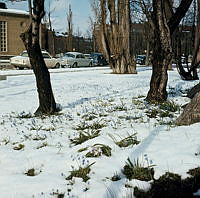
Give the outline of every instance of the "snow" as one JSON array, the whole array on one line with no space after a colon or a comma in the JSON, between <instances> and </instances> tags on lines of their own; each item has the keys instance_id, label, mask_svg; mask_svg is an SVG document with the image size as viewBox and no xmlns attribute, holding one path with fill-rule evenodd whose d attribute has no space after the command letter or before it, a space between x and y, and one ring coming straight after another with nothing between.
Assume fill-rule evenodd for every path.
<instances>
[{"instance_id":1,"label":"snow","mask_svg":"<svg viewBox=\"0 0 200 198\"><path fill-rule=\"evenodd\" d=\"M150 183L137 180L127 180L121 171L126 162L128 157L133 161L138 159L143 166L154 165L156 179L167 171L180 174L184 178L188 176L186 172L190 169L197 167L200 163L200 156L194 154L200 152L200 138L199 133L200 127L199 123L188 126L178 127L160 123L176 119L181 112L175 112L173 118L149 118L145 112L153 107L144 101L149 88L151 73L151 67L139 67L137 75L112 75L110 68L98 68L58 69L50 70L52 85L56 102L62 105L62 112L58 115L43 117L34 117L33 113L38 108L38 101L34 75L31 70L18 71L20 70L0 71L0 75L8 75L7 81L0 81L0 186L1 198L53 198L60 193L64 193L65 197L92 198L108 198L111 193L118 197L126 196L130 191L125 185L136 186L146 189L150 188ZM169 71L169 81L168 85L169 99L180 105L186 104L190 100L185 97L183 91L198 83L197 81L189 82L182 81L176 71ZM92 124L96 122L106 125L101 129L99 136L74 146L69 140L78 136L77 126L85 123ZM89 151L78 152L78 150L87 147L91 148L94 144L104 144L110 147L112 155L108 157L103 155L96 158L86 158L85 154ZM89 174L90 179L86 182L79 178L75 177L71 180L66 180L72 170L94 163ZM135 133L140 144L122 148L115 144L113 137L119 140ZM121 175L121 180L113 182L110 178L115 174ZM35 176L26 176L27 171L33 168L35 169ZM95 119L88 121L84 118L89 115L98 115ZM139 106L133 103L133 97L140 102ZM28 118L24 118L28 115L32 115Z\"/></svg>"},{"instance_id":2,"label":"snow","mask_svg":"<svg viewBox=\"0 0 200 198\"><path fill-rule=\"evenodd\" d=\"M0 9L0 12L5 13L19 14L24 15L28 15L30 14L26 11L14 9Z\"/></svg>"}]
</instances>

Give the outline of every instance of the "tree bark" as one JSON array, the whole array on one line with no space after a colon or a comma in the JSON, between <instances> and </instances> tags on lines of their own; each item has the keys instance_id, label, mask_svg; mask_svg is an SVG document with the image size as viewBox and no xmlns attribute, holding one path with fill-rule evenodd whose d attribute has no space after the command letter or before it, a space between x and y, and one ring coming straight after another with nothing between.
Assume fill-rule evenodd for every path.
<instances>
[{"instance_id":1,"label":"tree bark","mask_svg":"<svg viewBox=\"0 0 200 198\"><path fill-rule=\"evenodd\" d=\"M197 93L191 101L185 108L183 112L179 117L176 122L177 125L189 125L195 123L200 122L200 93Z\"/></svg>"},{"instance_id":2,"label":"tree bark","mask_svg":"<svg viewBox=\"0 0 200 198\"><path fill-rule=\"evenodd\" d=\"M171 4L169 0L153 0L153 11L150 18L150 14L147 15L153 30L153 44L152 64L153 68L151 80L150 85L150 89L147 95L147 101L152 102L161 102L167 100L167 93L166 89L168 78L167 70L172 58L171 36L182 19L187 11L189 7L193 0L182 0L180 4L175 13L172 13L170 19L167 18L166 11L166 5L168 6ZM168 7L168 10L172 10L170 11L173 12L172 8ZM168 4L165 2L168 1Z\"/></svg>"},{"instance_id":3,"label":"tree bark","mask_svg":"<svg viewBox=\"0 0 200 198\"><path fill-rule=\"evenodd\" d=\"M117 0L119 1L111 0L101 0L101 15L102 19L101 24L101 44L103 53L106 57L114 74L125 74L136 73L136 66L137 65L133 64L133 59L131 55L130 40L130 27L131 23L130 14L130 7L129 0ZM108 8L110 15L109 14L110 22L109 26L107 23L107 8ZM117 1L117 6L116 4Z\"/></svg>"},{"instance_id":4,"label":"tree bark","mask_svg":"<svg viewBox=\"0 0 200 198\"><path fill-rule=\"evenodd\" d=\"M166 16L164 12L164 4L162 0L156 0L158 1L153 0L153 9L154 7L153 16L153 20L154 26L152 27L154 32L153 33L153 44L152 65L152 76L150 84L150 89L147 95L147 101L152 102L161 102L167 99L167 93L166 89L168 78L167 72L168 68L169 63L170 64L172 56L171 40L170 31L167 25L167 21Z\"/></svg>"},{"instance_id":5,"label":"tree bark","mask_svg":"<svg viewBox=\"0 0 200 198\"><path fill-rule=\"evenodd\" d=\"M51 85L50 79L50 75L43 58L40 47L39 42L39 29L41 21L44 15L44 0L33 0L33 12L31 15L31 23L29 29L21 35L21 39L22 39L29 56L30 62L34 72L36 78L36 82L39 99L39 106L35 113L36 115L43 114L51 114L57 111L56 105Z\"/></svg>"}]
</instances>

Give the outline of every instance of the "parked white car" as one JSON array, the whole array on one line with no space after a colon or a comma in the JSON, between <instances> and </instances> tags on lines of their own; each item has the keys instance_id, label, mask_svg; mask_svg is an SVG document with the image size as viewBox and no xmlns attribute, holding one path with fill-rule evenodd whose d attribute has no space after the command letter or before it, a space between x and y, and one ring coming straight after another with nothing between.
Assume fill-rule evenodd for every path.
<instances>
[{"instance_id":1,"label":"parked white car","mask_svg":"<svg viewBox=\"0 0 200 198\"><path fill-rule=\"evenodd\" d=\"M32 68L32 66L31 66L27 51L23 51L19 56L17 56L10 58L10 64L15 66L17 68L21 69L28 68ZM47 67L48 68L59 68L60 66L60 59L53 58L47 51L42 51L42 54Z\"/></svg>"},{"instance_id":2,"label":"parked white car","mask_svg":"<svg viewBox=\"0 0 200 198\"><path fill-rule=\"evenodd\" d=\"M75 67L88 66L92 66L92 60L85 57L84 54L77 52L67 52L67 54L66 52L62 58L61 63L62 68L63 67Z\"/></svg>"}]
</instances>

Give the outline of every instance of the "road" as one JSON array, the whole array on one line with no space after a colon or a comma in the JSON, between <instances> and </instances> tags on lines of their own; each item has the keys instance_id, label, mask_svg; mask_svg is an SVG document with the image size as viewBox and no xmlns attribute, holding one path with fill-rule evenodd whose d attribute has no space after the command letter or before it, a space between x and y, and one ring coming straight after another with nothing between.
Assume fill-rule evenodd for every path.
<instances>
[{"instance_id":1,"label":"road","mask_svg":"<svg viewBox=\"0 0 200 198\"><path fill-rule=\"evenodd\" d=\"M70 72L74 72L89 71L100 70L111 69L107 66L103 66L105 67L90 67L74 68L65 68L53 69L49 69L49 72L52 73L61 73ZM33 71L29 69L27 70L19 70L14 69L10 70L0 70L0 75L12 76L29 75L33 75Z\"/></svg>"}]
</instances>

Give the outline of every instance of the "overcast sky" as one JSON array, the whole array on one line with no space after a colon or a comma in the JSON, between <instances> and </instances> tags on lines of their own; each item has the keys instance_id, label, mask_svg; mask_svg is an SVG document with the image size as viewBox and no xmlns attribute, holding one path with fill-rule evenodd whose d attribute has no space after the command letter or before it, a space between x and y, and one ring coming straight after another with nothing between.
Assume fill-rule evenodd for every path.
<instances>
[{"instance_id":1,"label":"overcast sky","mask_svg":"<svg viewBox=\"0 0 200 198\"><path fill-rule=\"evenodd\" d=\"M50 0L50 5L52 10L55 9L55 10L52 14L52 18L53 28L57 31L62 32L66 32L66 23L67 19L66 18L66 14L68 10L69 4L71 4L71 6L73 14L73 18L74 32L76 32L78 27L83 34L85 34L88 28L89 21L89 17L91 14L89 2L91 0ZM25 10L28 11L28 7L27 2L23 2L11 3L6 2L8 8ZM47 5L49 0L45 0Z\"/></svg>"}]
</instances>

